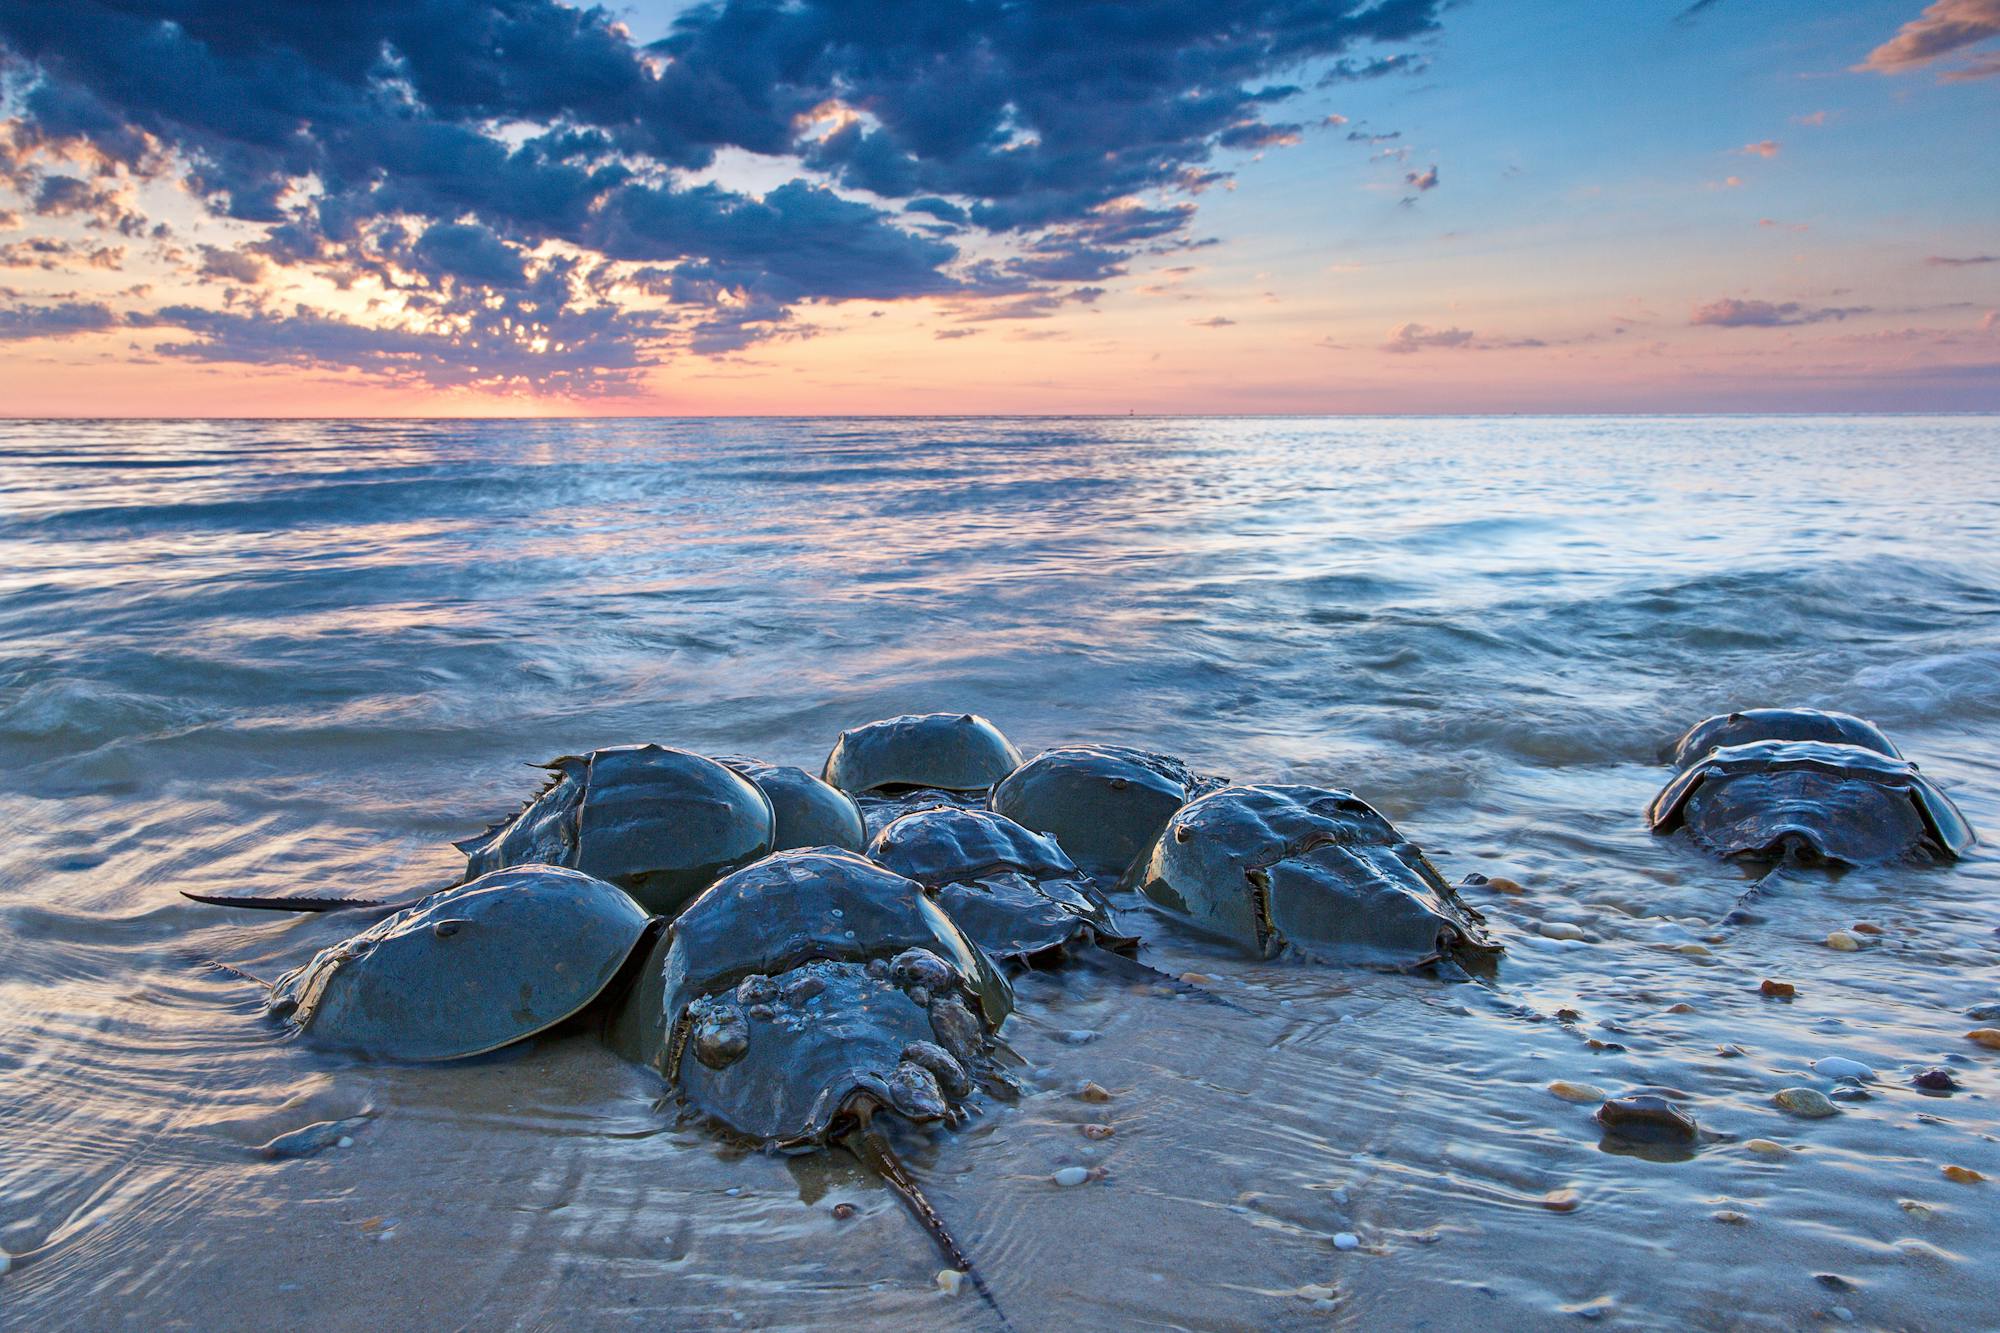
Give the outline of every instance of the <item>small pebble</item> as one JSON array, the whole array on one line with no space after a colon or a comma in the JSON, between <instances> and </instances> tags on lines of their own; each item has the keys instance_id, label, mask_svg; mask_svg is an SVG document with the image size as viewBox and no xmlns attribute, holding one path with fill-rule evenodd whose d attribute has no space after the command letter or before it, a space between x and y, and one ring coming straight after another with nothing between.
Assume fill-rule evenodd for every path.
<instances>
[{"instance_id":1,"label":"small pebble","mask_svg":"<svg viewBox=\"0 0 2000 1333\"><path fill-rule=\"evenodd\" d=\"M1873 1079L1876 1075L1873 1068L1859 1061L1847 1057L1829 1056L1811 1062L1811 1067L1824 1077L1833 1078Z\"/></svg>"},{"instance_id":2,"label":"small pebble","mask_svg":"<svg viewBox=\"0 0 2000 1333\"><path fill-rule=\"evenodd\" d=\"M1880 935L1884 933L1883 929L1878 925L1866 921L1854 923L1850 928L1853 933L1869 935Z\"/></svg>"},{"instance_id":3,"label":"small pebble","mask_svg":"<svg viewBox=\"0 0 2000 1333\"><path fill-rule=\"evenodd\" d=\"M1185 983L1198 986L1208 986L1214 984L1214 978L1198 972L1189 971L1181 974L1179 979Z\"/></svg>"},{"instance_id":4,"label":"small pebble","mask_svg":"<svg viewBox=\"0 0 2000 1333\"><path fill-rule=\"evenodd\" d=\"M1105 1103L1112 1099L1112 1094L1107 1090L1094 1082L1086 1082L1077 1094L1081 1100L1091 1103Z\"/></svg>"},{"instance_id":5,"label":"small pebble","mask_svg":"<svg viewBox=\"0 0 2000 1333\"><path fill-rule=\"evenodd\" d=\"M388 1228L380 1232L375 1239L379 1242L387 1242L393 1239L396 1234L394 1228Z\"/></svg>"},{"instance_id":6,"label":"small pebble","mask_svg":"<svg viewBox=\"0 0 2000 1333\"><path fill-rule=\"evenodd\" d=\"M1946 1179L1959 1183L1969 1184L1982 1182L1987 1179L1983 1174L1975 1170L1955 1165L1943 1165L1940 1172Z\"/></svg>"},{"instance_id":7,"label":"small pebble","mask_svg":"<svg viewBox=\"0 0 2000 1333\"><path fill-rule=\"evenodd\" d=\"M1846 1291L1855 1289L1856 1285L1852 1280L1836 1273L1818 1273L1813 1275L1815 1281L1831 1290Z\"/></svg>"},{"instance_id":8,"label":"small pebble","mask_svg":"<svg viewBox=\"0 0 2000 1333\"><path fill-rule=\"evenodd\" d=\"M1936 1211L1932 1206L1913 1199L1901 1199L1898 1206L1904 1211L1920 1219L1929 1219Z\"/></svg>"},{"instance_id":9,"label":"small pebble","mask_svg":"<svg viewBox=\"0 0 2000 1333\"><path fill-rule=\"evenodd\" d=\"M1059 1034L1059 1040L1066 1044L1074 1046L1087 1044L1095 1039L1099 1035L1095 1030L1066 1030Z\"/></svg>"},{"instance_id":10,"label":"small pebble","mask_svg":"<svg viewBox=\"0 0 2000 1333\"><path fill-rule=\"evenodd\" d=\"M853 1218L858 1211L855 1205L850 1202L841 1202L834 1205L831 1210L832 1215L835 1219L844 1221Z\"/></svg>"},{"instance_id":11,"label":"small pebble","mask_svg":"<svg viewBox=\"0 0 2000 1333\"><path fill-rule=\"evenodd\" d=\"M1768 998L1788 999L1796 997L1796 987L1791 983L1766 978L1762 981L1759 988L1761 993Z\"/></svg>"},{"instance_id":12,"label":"small pebble","mask_svg":"<svg viewBox=\"0 0 2000 1333\"><path fill-rule=\"evenodd\" d=\"M1862 947L1861 942L1856 936L1845 931L1836 930L1828 934L1825 940L1826 947L1837 951L1848 952L1858 951Z\"/></svg>"},{"instance_id":13,"label":"small pebble","mask_svg":"<svg viewBox=\"0 0 2000 1333\"><path fill-rule=\"evenodd\" d=\"M1696 1012L1693 1006L1684 1002L1680 1002L1663 1011L1668 1014L1687 1014Z\"/></svg>"},{"instance_id":14,"label":"small pebble","mask_svg":"<svg viewBox=\"0 0 2000 1333\"><path fill-rule=\"evenodd\" d=\"M1724 1058L1743 1058L1747 1056L1747 1052L1740 1046L1733 1044L1721 1044L1716 1047L1717 1054Z\"/></svg>"},{"instance_id":15,"label":"small pebble","mask_svg":"<svg viewBox=\"0 0 2000 1333\"><path fill-rule=\"evenodd\" d=\"M1765 1138L1754 1138L1745 1142L1744 1147L1752 1152L1767 1156L1786 1156L1793 1150L1782 1144Z\"/></svg>"},{"instance_id":16,"label":"small pebble","mask_svg":"<svg viewBox=\"0 0 2000 1333\"><path fill-rule=\"evenodd\" d=\"M2000 1049L2000 1028L1992 1028L1988 1027L1971 1030L1965 1034L1966 1038L1982 1046L1995 1049Z\"/></svg>"},{"instance_id":17,"label":"small pebble","mask_svg":"<svg viewBox=\"0 0 2000 1333\"><path fill-rule=\"evenodd\" d=\"M1358 1236L1350 1232L1339 1232L1334 1235L1333 1242L1336 1249L1343 1251L1351 1251L1358 1248L1360 1244Z\"/></svg>"},{"instance_id":18,"label":"small pebble","mask_svg":"<svg viewBox=\"0 0 2000 1333\"><path fill-rule=\"evenodd\" d=\"M1079 1126L1080 1131L1084 1137L1095 1140L1101 1140L1111 1137L1115 1132L1114 1127L1108 1124L1094 1123L1086 1123Z\"/></svg>"},{"instance_id":19,"label":"small pebble","mask_svg":"<svg viewBox=\"0 0 2000 1333\"><path fill-rule=\"evenodd\" d=\"M1797 1087L1784 1089L1775 1094L1773 1100L1784 1110L1804 1118L1825 1118L1839 1113L1839 1108L1823 1094L1813 1089Z\"/></svg>"},{"instance_id":20,"label":"small pebble","mask_svg":"<svg viewBox=\"0 0 2000 1333\"><path fill-rule=\"evenodd\" d=\"M1606 1100L1608 1095L1604 1090L1589 1084L1559 1080L1550 1083L1547 1088L1550 1093L1562 1100L1575 1103L1594 1103Z\"/></svg>"},{"instance_id":21,"label":"small pebble","mask_svg":"<svg viewBox=\"0 0 2000 1333\"><path fill-rule=\"evenodd\" d=\"M1091 1173L1087 1168L1080 1166L1073 1166L1063 1168L1055 1172L1052 1179L1057 1186L1066 1188L1079 1186L1089 1181Z\"/></svg>"},{"instance_id":22,"label":"small pebble","mask_svg":"<svg viewBox=\"0 0 2000 1333\"><path fill-rule=\"evenodd\" d=\"M2000 1019L2000 1003L1989 1003L1974 1007L1966 1011L1966 1016L1976 1021L1989 1021Z\"/></svg>"},{"instance_id":23,"label":"small pebble","mask_svg":"<svg viewBox=\"0 0 2000 1333\"><path fill-rule=\"evenodd\" d=\"M1713 1220L1730 1225L1745 1225L1749 1220L1748 1216L1740 1211L1724 1209L1711 1214Z\"/></svg>"},{"instance_id":24,"label":"small pebble","mask_svg":"<svg viewBox=\"0 0 2000 1333\"><path fill-rule=\"evenodd\" d=\"M1585 937L1582 928L1572 923L1560 921L1544 921L1538 927L1539 933L1548 938L1558 940L1580 940Z\"/></svg>"},{"instance_id":25,"label":"small pebble","mask_svg":"<svg viewBox=\"0 0 2000 1333\"><path fill-rule=\"evenodd\" d=\"M727 1187L724 1192L727 1197L739 1197L742 1193L741 1187Z\"/></svg>"},{"instance_id":26,"label":"small pebble","mask_svg":"<svg viewBox=\"0 0 2000 1333\"><path fill-rule=\"evenodd\" d=\"M1581 1194L1575 1189L1566 1187L1551 1191L1545 1194L1540 1201L1541 1206L1550 1211L1565 1213L1575 1211L1581 1202Z\"/></svg>"},{"instance_id":27,"label":"small pebble","mask_svg":"<svg viewBox=\"0 0 2000 1333\"><path fill-rule=\"evenodd\" d=\"M1845 1307L1839 1306L1833 1306L1829 1312L1833 1317L1843 1323L1852 1322L1855 1318L1854 1313Z\"/></svg>"},{"instance_id":28,"label":"small pebble","mask_svg":"<svg viewBox=\"0 0 2000 1333\"><path fill-rule=\"evenodd\" d=\"M1503 877L1491 877L1486 882L1486 887L1496 892L1512 895L1520 895L1526 892L1524 887L1516 881Z\"/></svg>"},{"instance_id":29,"label":"small pebble","mask_svg":"<svg viewBox=\"0 0 2000 1333\"><path fill-rule=\"evenodd\" d=\"M1858 1102L1872 1100L1872 1095L1866 1090L1853 1084L1844 1084L1834 1088L1829 1095L1832 1100L1843 1102Z\"/></svg>"},{"instance_id":30,"label":"small pebble","mask_svg":"<svg viewBox=\"0 0 2000 1333\"><path fill-rule=\"evenodd\" d=\"M1689 942L1680 944L1673 947L1673 951L1687 956L1698 957L1712 956L1712 950L1700 943Z\"/></svg>"},{"instance_id":31,"label":"small pebble","mask_svg":"<svg viewBox=\"0 0 2000 1333\"><path fill-rule=\"evenodd\" d=\"M1949 1070L1942 1067L1932 1067L1922 1071L1912 1077L1911 1083L1920 1089L1943 1092L1957 1090L1959 1085Z\"/></svg>"},{"instance_id":32,"label":"small pebble","mask_svg":"<svg viewBox=\"0 0 2000 1333\"><path fill-rule=\"evenodd\" d=\"M940 1292L947 1296L957 1297L967 1283L967 1274L961 1270L951 1269L943 1269L938 1272L935 1281Z\"/></svg>"}]
</instances>

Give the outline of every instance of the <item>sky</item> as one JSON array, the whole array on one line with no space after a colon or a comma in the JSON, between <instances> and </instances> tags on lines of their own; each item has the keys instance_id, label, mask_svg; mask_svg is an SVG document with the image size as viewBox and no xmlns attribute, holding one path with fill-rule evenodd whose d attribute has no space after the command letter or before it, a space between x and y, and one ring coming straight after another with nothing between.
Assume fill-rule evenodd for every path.
<instances>
[{"instance_id":1,"label":"sky","mask_svg":"<svg viewBox=\"0 0 2000 1333\"><path fill-rule=\"evenodd\" d=\"M2000 411L2000 0L1125 0L723 0L581 8L548 0L0 0L0 415L67 416Z\"/></svg>"}]
</instances>

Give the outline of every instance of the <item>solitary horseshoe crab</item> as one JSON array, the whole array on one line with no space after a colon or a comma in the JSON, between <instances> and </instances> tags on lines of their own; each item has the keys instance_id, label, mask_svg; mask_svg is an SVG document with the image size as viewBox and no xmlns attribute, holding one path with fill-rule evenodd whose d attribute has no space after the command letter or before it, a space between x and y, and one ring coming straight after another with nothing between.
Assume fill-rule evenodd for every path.
<instances>
[{"instance_id":1,"label":"solitary horseshoe crab","mask_svg":"<svg viewBox=\"0 0 2000 1333\"><path fill-rule=\"evenodd\" d=\"M1711 716L1689 729L1676 744L1671 760L1676 769L1684 769L1717 748L1726 748L1758 741L1810 741L1858 746L1896 759L1903 757L1886 735L1873 723L1850 714L1806 708L1758 708Z\"/></svg>"},{"instance_id":2,"label":"solitary horseshoe crab","mask_svg":"<svg viewBox=\"0 0 2000 1333\"><path fill-rule=\"evenodd\" d=\"M1935 861L1955 859L1976 841L1972 828L1948 797L1906 759L1853 744L1766 740L1714 749L1694 760L1661 791L1647 810L1653 832L1663 834L1685 827L1694 842L1720 856L1807 863L1866 864L1900 860Z\"/></svg>"},{"instance_id":3,"label":"solitary horseshoe crab","mask_svg":"<svg viewBox=\"0 0 2000 1333\"><path fill-rule=\"evenodd\" d=\"M622 887L650 912L669 916L724 874L771 852L775 837L773 803L753 781L719 763L687 751L651 744L614 747L548 761L551 781L515 815L456 845L468 855L467 880L501 867L531 863L572 867Z\"/></svg>"},{"instance_id":4,"label":"solitary horseshoe crab","mask_svg":"<svg viewBox=\"0 0 2000 1333\"><path fill-rule=\"evenodd\" d=\"M986 957L915 882L853 854L824 847L777 853L720 880L686 908L655 944L610 1031L619 1052L660 1071L688 1106L737 1135L778 1150L801 1150L837 1143L850 1148L895 1187L954 1263L971 1274L971 1264L895 1158L874 1119L885 1111L918 1125L961 1117L977 1084L995 1076L987 1048L1012 1006L1011 990Z\"/></svg>"},{"instance_id":5,"label":"solitary horseshoe crab","mask_svg":"<svg viewBox=\"0 0 2000 1333\"><path fill-rule=\"evenodd\" d=\"M566 867L528 866L495 871L466 884L442 890L327 949L274 983L266 1005L272 1016L287 1019L313 1042L381 1059L428 1062L460 1059L494 1050L538 1033L580 1012L608 989L647 933L651 919L626 893L609 884Z\"/></svg>"},{"instance_id":6,"label":"solitary horseshoe crab","mask_svg":"<svg viewBox=\"0 0 2000 1333\"><path fill-rule=\"evenodd\" d=\"M1121 929L1109 905L1053 838L1036 833L992 811L942 807L903 815L886 826L869 847L869 858L924 885L965 933L997 959L1029 963L1046 962L1071 946L1095 943L1118 952L1137 947L1137 937Z\"/></svg>"},{"instance_id":7,"label":"solitary horseshoe crab","mask_svg":"<svg viewBox=\"0 0 2000 1333\"><path fill-rule=\"evenodd\" d=\"M1031 830L1053 835L1076 864L1105 881L1115 881L1139 854L1151 847L1169 818L1186 802L1226 784L1223 779L1197 775L1178 759L1125 746L1103 745L1069 745L1046 750L1011 772L992 791L988 808Z\"/></svg>"},{"instance_id":8,"label":"solitary horseshoe crab","mask_svg":"<svg viewBox=\"0 0 2000 1333\"><path fill-rule=\"evenodd\" d=\"M800 769L736 755L719 755L715 760L753 782L771 802L775 818L775 851L831 845L860 853L867 844L864 818L853 797Z\"/></svg>"},{"instance_id":9,"label":"solitary horseshoe crab","mask_svg":"<svg viewBox=\"0 0 2000 1333\"><path fill-rule=\"evenodd\" d=\"M1500 952L1483 931L1483 916L1463 901L1419 849L1367 803L1343 790L1289 786L1230 786L1197 799L1174 814L1148 854L1135 861L1121 881L1171 915L1268 959L1292 950L1314 957L1411 968L1445 960L1477 961Z\"/></svg>"}]
</instances>

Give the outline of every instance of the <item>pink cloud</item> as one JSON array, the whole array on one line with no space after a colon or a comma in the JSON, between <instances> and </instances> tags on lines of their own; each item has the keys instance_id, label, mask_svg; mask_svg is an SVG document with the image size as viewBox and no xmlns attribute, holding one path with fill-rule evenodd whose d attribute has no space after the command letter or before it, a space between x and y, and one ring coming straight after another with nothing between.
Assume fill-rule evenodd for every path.
<instances>
[{"instance_id":1,"label":"pink cloud","mask_svg":"<svg viewBox=\"0 0 2000 1333\"><path fill-rule=\"evenodd\" d=\"M1905 72L1922 66L1963 47L2000 35L2000 0L1935 0L1919 17L1904 24L1891 39L1874 49L1856 70L1890 74ZM1987 58L1976 65L1945 76L1950 80L1957 81L2000 73L2000 58Z\"/></svg>"},{"instance_id":2,"label":"pink cloud","mask_svg":"<svg viewBox=\"0 0 2000 1333\"><path fill-rule=\"evenodd\" d=\"M1740 154L1748 156L1759 156L1767 159L1774 158L1778 155L1781 149L1781 145L1778 141L1768 139L1744 145L1736 151Z\"/></svg>"}]
</instances>

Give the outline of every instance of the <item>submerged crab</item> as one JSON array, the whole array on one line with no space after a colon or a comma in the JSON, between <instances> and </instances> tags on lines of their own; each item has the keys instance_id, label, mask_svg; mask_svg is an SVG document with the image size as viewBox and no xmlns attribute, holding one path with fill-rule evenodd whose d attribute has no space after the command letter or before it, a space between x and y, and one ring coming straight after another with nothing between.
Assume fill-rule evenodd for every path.
<instances>
[{"instance_id":1,"label":"submerged crab","mask_svg":"<svg viewBox=\"0 0 2000 1333\"><path fill-rule=\"evenodd\" d=\"M1761 708L1711 716L1689 729L1677 742L1670 760L1675 768L1684 769L1713 750L1759 741L1810 741L1858 746L1893 758L1903 757L1886 735L1872 722L1844 713L1805 708Z\"/></svg>"},{"instance_id":2,"label":"submerged crab","mask_svg":"<svg viewBox=\"0 0 2000 1333\"><path fill-rule=\"evenodd\" d=\"M1032 963L1049 959L1070 946L1095 943L1114 950L1130 951L1139 941L1121 928L1107 903L1054 839L1037 833L991 811L941 807L900 816L883 829L868 849L873 860L924 885L957 924L984 949L1002 960Z\"/></svg>"},{"instance_id":3,"label":"submerged crab","mask_svg":"<svg viewBox=\"0 0 2000 1333\"><path fill-rule=\"evenodd\" d=\"M832 846L858 852L864 850L867 840L862 812L852 796L795 767L772 764L744 756L720 755L715 760L754 783L768 797L775 815L775 851L811 847Z\"/></svg>"},{"instance_id":4,"label":"submerged crab","mask_svg":"<svg viewBox=\"0 0 2000 1333\"><path fill-rule=\"evenodd\" d=\"M1139 854L1151 847L1169 818L1186 802L1224 785L1223 779L1197 775L1178 759L1129 747L1106 745L1071 745L1046 750L1013 771L993 788L988 808L1032 830L1053 835L1076 864L1105 881L1115 880Z\"/></svg>"},{"instance_id":5,"label":"submerged crab","mask_svg":"<svg viewBox=\"0 0 2000 1333\"><path fill-rule=\"evenodd\" d=\"M497 870L469 883L440 891L321 952L273 984L266 1006L273 1016L287 1019L314 1042L384 1060L443 1061L483 1054L534 1035L580 1012L609 989L648 931L651 919L627 894L612 885L573 870L548 865Z\"/></svg>"},{"instance_id":6,"label":"submerged crab","mask_svg":"<svg viewBox=\"0 0 2000 1333\"><path fill-rule=\"evenodd\" d=\"M767 854L774 846L776 822L772 802L752 780L699 754L657 745L630 745L558 758L543 766L555 776L513 816L456 845L468 855L467 880L507 865L541 864L571 867L620 886L651 912L670 915L723 874Z\"/></svg>"},{"instance_id":7,"label":"submerged crab","mask_svg":"<svg viewBox=\"0 0 2000 1333\"><path fill-rule=\"evenodd\" d=\"M1169 914L1268 959L1291 950L1316 957L1408 968L1443 960L1473 961L1499 952L1484 934L1481 914L1465 903L1419 850L1367 803L1347 792L1306 786L1232 786L1199 798L1172 815L1149 853L1134 862L1121 882Z\"/></svg>"},{"instance_id":8,"label":"submerged crab","mask_svg":"<svg viewBox=\"0 0 2000 1333\"><path fill-rule=\"evenodd\" d=\"M1956 858L1976 840L1972 829L1950 799L1905 759L1858 745L1807 741L1761 740L1714 749L1693 760L1656 796L1647 813L1652 830L1663 835L1684 827L1695 842L1720 856L1807 863L1864 864L1902 860L1936 861Z\"/></svg>"}]
</instances>

